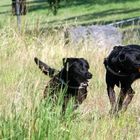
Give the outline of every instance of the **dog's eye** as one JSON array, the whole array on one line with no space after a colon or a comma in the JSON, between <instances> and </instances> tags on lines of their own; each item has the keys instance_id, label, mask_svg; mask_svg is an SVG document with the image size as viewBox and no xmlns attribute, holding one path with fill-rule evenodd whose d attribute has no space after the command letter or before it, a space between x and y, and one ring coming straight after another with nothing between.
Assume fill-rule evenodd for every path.
<instances>
[{"instance_id":1,"label":"dog's eye","mask_svg":"<svg viewBox=\"0 0 140 140\"><path fill-rule=\"evenodd\" d=\"M83 63L79 63L81 67L83 67Z\"/></svg>"},{"instance_id":2,"label":"dog's eye","mask_svg":"<svg viewBox=\"0 0 140 140\"><path fill-rule=\"evenodd\" d=\"M89 69L89 65L87 64L85 64L85 68Z\"/></svg>"},{"instance_id":3,"label":"dog's eye","mask_svg":"<svg viewBox=\"0 0 140 140\"><path fill-rule=\"evenodd\" d=\"M89 66L88 65L84 66L88 69L89 69Z\"/></svg>"}]
</instances>

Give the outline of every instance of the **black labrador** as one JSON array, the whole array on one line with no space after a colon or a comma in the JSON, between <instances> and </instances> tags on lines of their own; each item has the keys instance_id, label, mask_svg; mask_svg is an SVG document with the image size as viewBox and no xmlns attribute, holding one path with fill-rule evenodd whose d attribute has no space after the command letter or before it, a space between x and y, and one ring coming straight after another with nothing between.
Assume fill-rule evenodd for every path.
<instances>
[{"instance_id":1,"label":"black labrador","mask_svg":"<svg viewBox=\"0 0 140 140\"><path fill-rule=\"evenodd\" d=\"M49 75L51 78L51 79L48 83L44 91L44 97L47 97L49 92L49 94L55 102L58 97L57 93L60 93L58 90L67 88L67 92L65 93L64 98L63 111L65 111L68 102L73 96L74 98L75 103L74 104L74 108L77 108L79 104L80 104L86 99L87 95L88 79L90 79L92 78L92 74L88 71L89 67L88 61L82 58L63 58L63 68L59 71L56 70L50 67L46 64L41 61L37 58L34 58L35 62L39 67L41 70L45 75Z\"/></svg>"},{"instance_id":2,"label":"black labrador","mask_svg":"<svg viewBox=\"0 0 140 140\"><path fill-rule=\"evenodd\" d=\"M129 45L125 46L115 46L107 58L105 58L104 63L106 70L106 78L107 90L109 98L111 104L111 108L110 113L116 113L122 109L122 111L124 111L126 110L134 95L134 92L131 86L134 81L139 78L140 78L140 45ZM118 97L117 102L116 100L114 88L115 84L116 85L121 88L120 93Z\"/></svg>"}]
</instances>

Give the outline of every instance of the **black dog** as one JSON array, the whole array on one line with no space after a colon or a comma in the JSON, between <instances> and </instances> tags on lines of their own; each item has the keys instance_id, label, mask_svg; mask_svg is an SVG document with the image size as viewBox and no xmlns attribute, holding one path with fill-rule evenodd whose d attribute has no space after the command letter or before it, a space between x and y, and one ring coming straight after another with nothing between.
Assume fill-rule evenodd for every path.
<instances>
[{"instance_id":1,"label":"black dog","mask_svg":"<svg viewBox=\"0 0 140 140\"><path fill-rule=\"evenodd\" d=\"M58 90L62 89L67 88L67 91L64 97L63 112L66 108L66 106L70 98L71 99L73 96L75 100L75 108L77 108L79 104L81 104L82 103L85 98L86 100L87 95L88 79L92 79L92 75L89 71L88 73L89 66L88 62L85 59L81 58L64 58L63 61L63 68L59 72L56 70L51 68L47 65L38 59L36 58L34 59L36 63L45 75L48 75L53 78L49 81L49 82L44 91L44 97L47 97L49 92L51 92L51 95L54 101L58 96L57 97ZM58 74L55 74L56 73ZM51 91L50 90L51 88Z\"/></svg>"},{"instance_id":2,"label":"black dog","mask_svg":"<svg viewBox=\"0 0 140 140\"><path fill-rule=\"evenodd\" d=\"M120 110L123 109L124 112L126 110L128 105L131 101L134 95L134 92L131 86L134 81L139 78L140 78L140 46L138 45L129 45L127 46L116 46L109 55L104 61L104 63L106 70L106 78L107 90L111 105L111 113L116 113ZM117 102L116 101L114 87L116 85L121 88L120 93L118 97Z\"/></svg>"}]
</instances>

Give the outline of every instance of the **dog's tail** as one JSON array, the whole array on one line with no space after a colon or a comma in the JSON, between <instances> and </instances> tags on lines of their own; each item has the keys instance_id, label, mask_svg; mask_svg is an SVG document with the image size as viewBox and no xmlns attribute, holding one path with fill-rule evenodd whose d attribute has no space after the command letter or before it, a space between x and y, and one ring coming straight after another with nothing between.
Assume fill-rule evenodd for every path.
<instances>
[{"instance_id":1,"label":"dog's tail","mask_svg":"<svg viewBox=\"0 0 140 140\"><path fill-rule=\"evenodd\" d=\"M37 58L35 56L34 60L35 62L44 74L50 76L48 77L53 77L54 75L57 71L57 70L50 67L46 64Z\"/></svg>"}]
</instances>

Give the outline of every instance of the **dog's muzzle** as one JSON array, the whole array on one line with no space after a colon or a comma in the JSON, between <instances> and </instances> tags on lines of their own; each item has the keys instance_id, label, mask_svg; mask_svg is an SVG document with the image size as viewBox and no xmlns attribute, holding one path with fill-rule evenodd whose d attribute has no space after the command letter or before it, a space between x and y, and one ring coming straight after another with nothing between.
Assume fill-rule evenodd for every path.
<instances>
[{"instance_id":1,"label":"dog's muzzle","mask_svg":"<svg viewBox=\"0 0 140 140\"><path fill-rule=\"evenodd\" d=\"M85 75L87 79L91 79L92 78L92 74L88 72L85 74Z\"/></svg>"}]
</instances>

